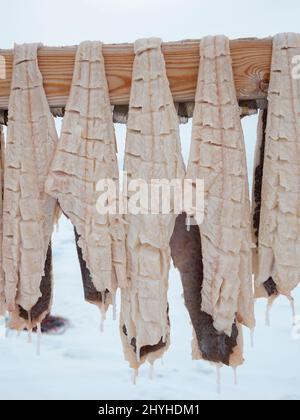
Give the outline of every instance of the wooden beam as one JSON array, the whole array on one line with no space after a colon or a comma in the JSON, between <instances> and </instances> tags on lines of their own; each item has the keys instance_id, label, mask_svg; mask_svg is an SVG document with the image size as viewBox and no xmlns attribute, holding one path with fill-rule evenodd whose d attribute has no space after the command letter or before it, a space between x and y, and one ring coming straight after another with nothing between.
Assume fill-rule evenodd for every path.
<instances>
[{"instance_id":1,"label":"wooden beam","mask_svg":"<svg viewBox=\"0 0 300 420\"><path fill-rule=\"evenodd\" d=\"M265 39L243 39L231 41L231 49L236 87L238 99L247 100L265 99L267 92L269 80L272 51L272 38ZM186 102L194 100L199 66L199 41L187 41L164 43L163 48L171 89L176 102ZM66 105L71 83L76 51L76 47L63 47L59 48L45 47L39 50L39 64L44 80L45 90L51 107L62 107ZM129 103L132 68L134 57L133 44L123 44L119 45L104 45L104 55L112 105L123 105ZM0 60L0 75L6 74L6 79L0 79L0 109L7 109L11 82L13 58L13 50L0 50L0 56L5 57Z\"/></svg>"}]
</instances>

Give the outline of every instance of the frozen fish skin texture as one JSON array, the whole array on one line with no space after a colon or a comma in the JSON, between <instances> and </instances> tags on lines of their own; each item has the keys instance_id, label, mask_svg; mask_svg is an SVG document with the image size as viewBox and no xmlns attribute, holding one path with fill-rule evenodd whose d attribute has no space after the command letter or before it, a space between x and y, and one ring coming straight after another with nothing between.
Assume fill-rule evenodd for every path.
<instances>
[{"instance_id":1,"label":"frozen fish skin texture","mask_svg":"<svg viewBox=\"0 0 300 420\"><path fill-rule=\"evenodd\" d=\"M122 290L121 325L121 334L125 355L132 368L136 369L146 361L152 363L166 351L170 343L170 323L168 314L169 310L167 297L170 262L170 240L174 229L176 217L174 210L174 202L171 202L171 214L133 214L129 212L127 217L128 227L127 241L128 287ZM128 187L131 181L142 180L149 186L152 180L163 180L171 181L177 178L181 183L185 173L181 152L178 117L176 112L167 77L164 59L161 49L161 40L156 38L138 40L135 44L135 55L129 112L127 126L128 130L127 134L125 156L125 168L128 178ZM135 195L128 190L128 201Z\"/></svg>"},{"instance_id":2,"label":"frozen fish skin texture","mask_svg":"<svg viewBox=\"0 0 300 420\"><path fill-rule=\"evenodd\" d=\"M196 209L186 209L188 215L194 217L199 226L201 240L203 267L203 279L201 291L201 311L212 317L215 330L231 338L236 327L242 334L239 323L253 329L255 325L252 274L252 241L249 191L245 147L240 117L240 111L236 96L229 45L229 41L225 36L203 37L200 47L201 55L193 123L191 150L187 172L187 178L195 183L197 179L204 180L204 221L199 220ZM242 351L236 346L235 353L236 357L231 356L230 365L242 363ZM242 337L237 338L238 345L242 343Z\"/></svg>"},{"instance_id":3,"label":"frozen fish skin texture","mask_svg":"<svg viewBox=\"0 0 300 420\"><path fill-rule=\"evenodd\" d=\"M177 218L174 232L171 241L171 248L173 261L175 266L180 272L184 293L184 298L185 304L190 316L194 334L193 347L193 357L196 359L200 358L218 364L230 365L232 356L237 345L238 329L236 325L233 326L230 338L224 333L220 333L214 328L212 317L201 310L202 297L203 269L201 239L198 225L193 224L187 230L187 214L182 214Z\"/></svg>"},{"instance_id":4,"label":"frozen fish skin texture","mask_svg":"<svg viewBox=\"0 0 300 420\"><path fill-rule=\"evenodd\" d=\"M299 283L300 279L300 138L300 124L299 120L300 106L300 79L293 75L294 65L294 57L300 55L300 34L286 33L275 35L273 42L273 50L268 101L268 110L266 126L261 194L261 207L259 223L258 241L256 278L255 283L257 297L266 297L273 301L279 293L291 299L292 292Z\"/></svg>"},{"instance_id":5,"label":"frozen fish skin texture","mask_svg":"<svg viewBox=\"0 0 300 420\"><path fill-rule=\"evenodd\" d=\"M256 279L258 275L259 265L259 236L261 221L262 197L262 189L264 169L265 152L266 142L266 133L268 117L268 109L260 111L259 117L254 165L254 174L252 214L253 222L253 240L256 246L253 251L253 272ZM256 284L255 293L255 298L264 297L268 297L271 304L278 295L277 286L272 277L268 277L268 279L258 286Z\"/></svg>"},{"instance_id":6,"label":"frozen fish skin texture","mask_svg":"<svg viewBox=\"0 0 300 420\"><path fill-rule=\"evenodd\" d=\"M46 185L46 189L49 194L58 200L63 212L70 220L75 228L76 242L82 272L86 298L92 303L96 304L104 314L108 308L109 304L113 303L117 287L123 287L127 283L126 272L125 227L124 220L118 213L118 203L119 175L117 157L117 148L104 61L101 42L95 42L85 41L79 46L77 51L72 85L62 126L62 131ZM112 198L115 211L108 214L102 214L98 211L97 203L100 193L98 189L98 182L107 179L113 181L116 191L116 197ZM93 293L87 293L87 289L93 289Z\"/></svg>"},{"instance_id":7,"label":"frozen fish skin texture","mask_svg":"<svg viewBox=\"0 0 300 420\"><path fill-rule=\"evenodd\" d=\"M42 76L39 70L37 56L39 44L15 45L12 83L9 104L8 126L6 152L4 182L3 227L3 266L5 274L5 291L7 306L14 319L13 325L22 329L23 321L19 316L20 309L26 311L30 322L30 312L42 296L41 289L41 283L45 273L45 268L53 227L57 217L58 211L57 201L45 192L45 183L55 151L57 143L57 133L44 90ZM42 312L34 322L41 322L46 314Z\"/></svg>"}]
</instances>

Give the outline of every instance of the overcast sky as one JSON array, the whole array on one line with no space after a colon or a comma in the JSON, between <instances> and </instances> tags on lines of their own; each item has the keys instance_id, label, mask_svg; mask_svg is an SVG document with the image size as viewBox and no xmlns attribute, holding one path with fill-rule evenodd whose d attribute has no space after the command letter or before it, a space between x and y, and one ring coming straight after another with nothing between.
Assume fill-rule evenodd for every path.
<instances>
[{"instance_id":1,"label":"overcast sky","mask_svg":"<svg viewBox=\"0 0 300 420\"><path fill-rule=\"evenodd\" d=\"M300 32L300 2L293 0L254 0L247 2L231 0L80 0L0 0L2 20L1 25L0 48L12 48L14 43L33 42L38 41L51 46L73 45L85 40L100 40L107 43L132 42L140 37L157 36L166 41L171 41L200 38L205 35L224 34L231 38L250 37L264 37L287 31ZM251 169L256 133L256 118L248 118L243 121L247 146L249 165ZM186 160L189 152L190 131L191 124L182 127L182 140L183 152ZM124 149L125 127L117 127L119 149L122 155Z\"/></svg>"},{"instance_id":2,"label":"overcast sky","mask_svg":"<svg viewBox=\"0 0 300 420\"><path fill-rule=\"evenodd\" d=\"M40 41L51 46L67 44L76 44L85 39L101 40L108 43L121 42L131 42L138 38L146 36L159 36L166 41L200 37L210 34L224 34L232 38L253 36L262 37L285 31L292 31L299 32L300 2L293 0L253 0L248 2L232 0L102 0L0 0L1 8L1 27L0 48L10 48L14 42L23 42Z\"/></svg>"}]
</instances>

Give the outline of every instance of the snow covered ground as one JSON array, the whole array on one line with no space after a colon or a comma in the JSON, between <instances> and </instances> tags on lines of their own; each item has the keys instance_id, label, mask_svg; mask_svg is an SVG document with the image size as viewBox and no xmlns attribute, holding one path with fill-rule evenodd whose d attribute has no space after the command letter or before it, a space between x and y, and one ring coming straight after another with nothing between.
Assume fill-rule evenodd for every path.
<instances>
[{"instance_id":1,"label":"snow covered ground","mask_svg":"<svg viewBox=\"0 0 300 420\"><path fill-rule=\"evenodd\" d=\"M170 278L170 304L172 324L172 346L162 363L158 362L155 368L155 377L151 381L149 377L150 370L148 366L141 368L140 377L135 387L132 382L132 374L123 357L117 322L113 322L111 312L107 320L104 333L100 333L100 314L96 308L84 302L72 228L66 220L62 220L59 231L55 236L55 285L54 313L67 317L73 324L64 336L43 336L41 356L36 356L36 336L30 345L25 332L18 338L15 332L10 332L9 338L0 340L0 399L9 399L154 399L300 399L300 366L299 362L300 342L292 339L291 314L289 303L282 299L277 302L272 313L272 328L267 328L264 323L265 315L265 302L257 303L257 312L258 326L255 337L255 348L251 349L248 331L246 335L245 364L238 372L238 386L234 385L233 370L225 368L222 371L222 395L217 394L215 368L204 362L192 362L191 357L191 330L187 313L183 302L181 285L178 273L173 269ZM300 303L300 292L297 296Z\"/></svg>"}]
</instances>

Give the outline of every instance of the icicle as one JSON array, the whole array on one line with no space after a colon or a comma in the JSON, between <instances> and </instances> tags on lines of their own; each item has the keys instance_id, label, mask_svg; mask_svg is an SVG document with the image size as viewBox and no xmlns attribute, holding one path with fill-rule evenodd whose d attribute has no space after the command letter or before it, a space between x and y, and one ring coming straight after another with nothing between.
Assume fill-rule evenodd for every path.
<instances>
[{"instance_id":1,"label":"icicle","mask_svg":"<svg viewBox=\"0 0 300 420\"><path fill-rule=\"evenodd\" d=\"M40 356L41 352L41 338L42 336L41 323L38 323L37 326L37 356Z\"/></svg>"},{"instance_id":2,"label":"icicle","mask_svg":"<svg viewBox=\"0 0 300 420\"><path fill-rule=\"evenodd\" d=\"M5 334L5 338L7 339L9 335L9 329L10 328L6 327Z\"/></svg>"},{"instance_id":3,"label":"icicle","mask_svg":"<svg viewBox=\"0 0 300 420\"><path fill-rule=\"evenodd\" d=\"M191 228L191 217L189 216L187 216L186 223L187 228L187 232L190 232Z\"/></svg>"},{"instance_id":4,"label":"icicle","mask_svg":"<svg viewBox=\"0 0 300 420\"><path fill-rule=\"evenodd\" d=\"M112 296L113 302L113 321L116 321L117 319L117 308L116 299L116 295L114 292Z\"/></svg>"},{"instance_id":5,"label":"icicle","mask_svg":"<svg viewBox=\"0 0 300 420\"><path fill-rule=\"evenodd\" d=\"M154 378L154 362L150 363L149 376L149 378L152 382Z\"/></svg>"},{"instance_id":6,"label":"icicle","mask_svg":"<svg viewBox=\"0 0 300 420\"><path fill-rule=\"evenodd\" d=\"M255 346L255 329L251 329L250 332L250 336L251 348L253 349Z\"/></svg>"},{"instance_id":7,"label":"icicle","mask_svg":"<svg viewBox=\"0 0 300 420\"><path fill-rule=\"evenodd\" d=\"M293 326L295 326L297 322L296 321L296 317L297 317L296 313L295 302L294 298L292 296L288 296L288 299L290 303L292 312L293 322Z\"/></svg>"},{"instance_id":8,"label":"icicle","mask_svg":"<svg viewBox=\"0 0 300 420\"><path fill-rule=\"evenodd\" d=\"M105 318L103 315L104 314L102 314L100 326L100 331L103 335L104 332Z\"/></svg>"},{"instance_id":9,"label":"icicle","mask_svg":"<svg viewBox=\"0 0 300 420\"><path fill-rule=\"evenodd\" d=\"M216 367L217 377L217 394L221 395L221 371L222 365L218 364Z\"/></svg>"},{"instance_id":10,"label":"icicle","mask_svg":"<svg viewBox=\"0 0 300 420\"><path fill-rule=\"evenodd\" d=\"M266 309L266 318L265 323L266 321L266 326L270 327L271 325L270 315L272 307L273 302L269 301Z\"/></svg>"},{"instance_id":11,"label":"icicle","mask_svg":"<svg viewBox=\"0 0 300 420\"><path fill-rule=\"evenodd\" d=\"M137 385L137 379L139 375L139 369L134 369L133 372L133 378L132 376L133 380L133 385Z\"/></svg>"},{"instance_id":12,"label":"icicle","mask_svg":"<svg viewBox=\"0 0 300 420\"><path fill-rule=\"evenodd\" d=\"M238 384L237 368L238 367L235 367L233 368L234 376L234 385L237 386Z\"/></svg>"},{"instance_id":13,"label":"icicle","mask_svg":"<svg viewBox=\"0 0 300 420\"><path fill-rule=\"evenodd\" d=\"M32 328L28 329L28 343L31 344L32 342L32 329L30 329Z\"/></svg>"},{"instance_id":14,"label":"icicle","mask_svg":"<svg viewBox=\"0 0 300 420\"><path fill-rule=\"evenodd\" d=\"M105 306L104 304L101 304L99 307L101 315L100 332L103 333L104 333L104 327L106 319L106 315ZM101 298L103 299L103 297ZM103 302L103 300L101 301Z\"/></svg>"},{"instance_id":15,"label":"icicle","mask_svg":"<svg viewBox=\"0 0 300 420\"><path fill-rule=\"evenodd\" d=\"M31 344L32 342L32 323L31 312L28 312L28 325L29 323L28 328L28 343Z\"/></svg>"}]
</instances>

